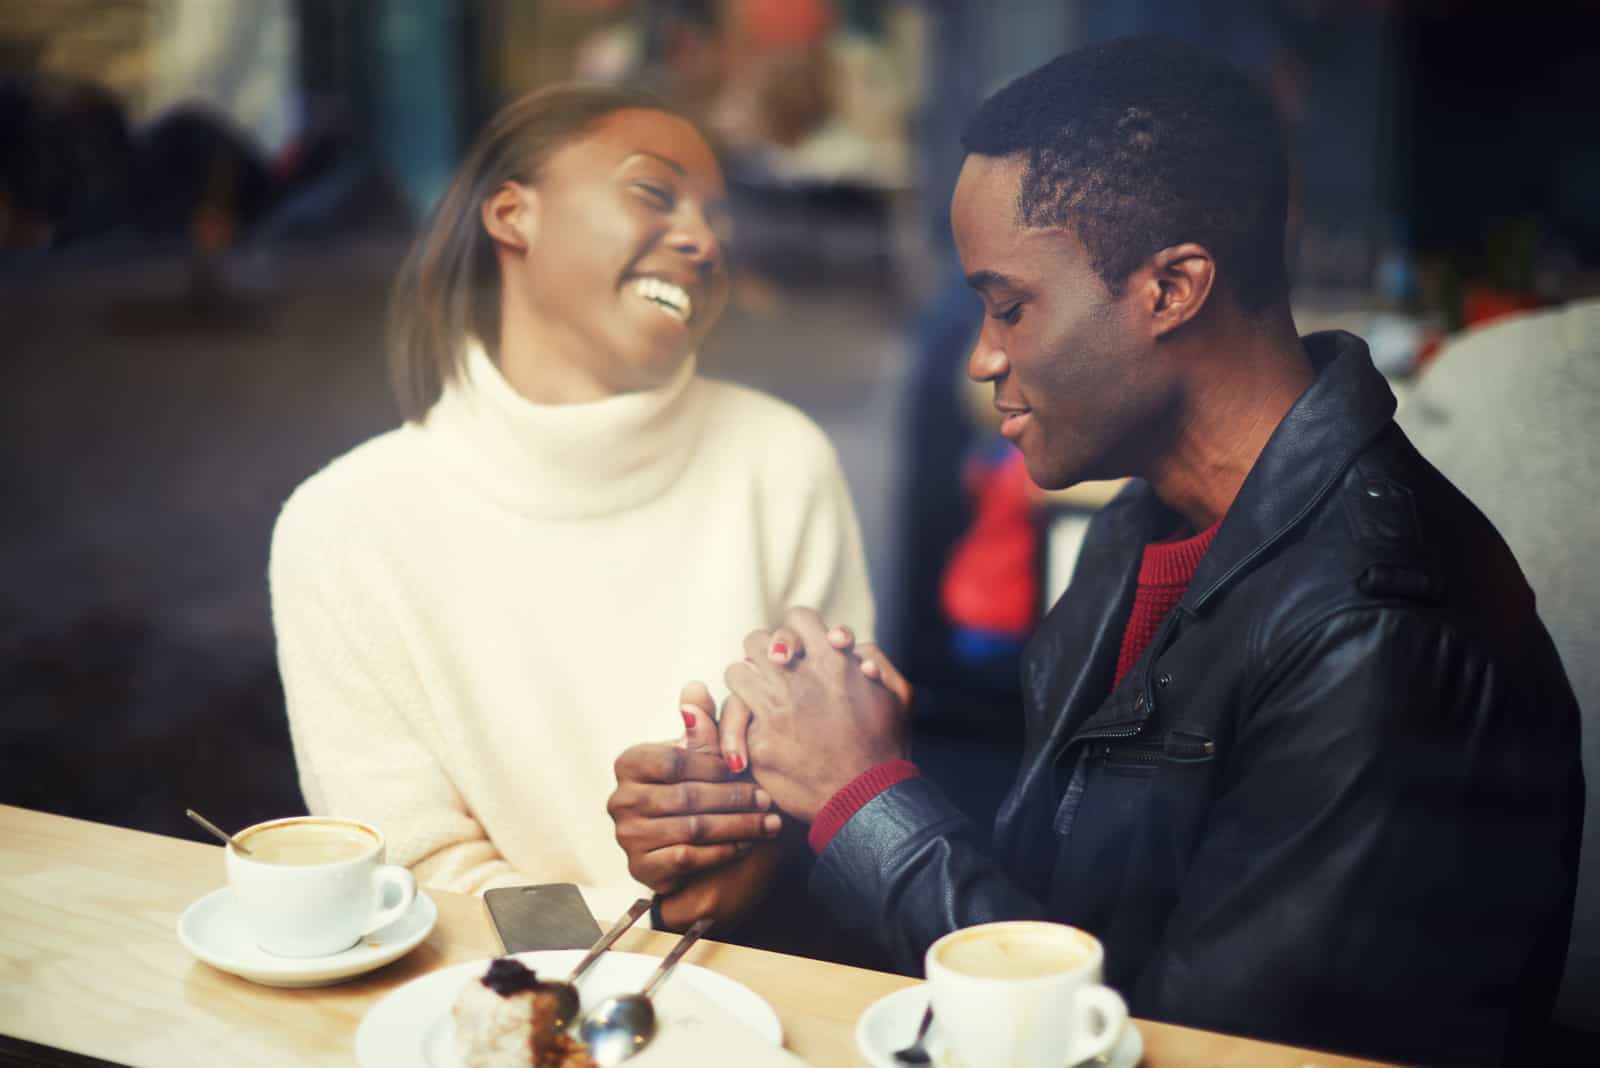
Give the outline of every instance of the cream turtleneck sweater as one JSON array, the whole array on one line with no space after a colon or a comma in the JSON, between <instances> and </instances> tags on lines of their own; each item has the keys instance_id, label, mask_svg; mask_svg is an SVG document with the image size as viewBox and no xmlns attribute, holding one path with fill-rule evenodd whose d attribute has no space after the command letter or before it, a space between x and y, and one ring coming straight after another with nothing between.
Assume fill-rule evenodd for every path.
<instances>
[{"instance_id":1,"label":"cream turtleneck sweater","mask_svg":"<svg viewBox=\"0 0 1600 1068\"><path fill-rule=\"evenodd\" d=\"M835 454L821 431L797 410L760 393L696 376L692 359L663 388L575 405L534 405L516 393L477 347L421 425L408 424L361 445L305 482L285 504L274 533L270 569L274 623L301 786L311 812L364 818L386 831L391 860L411 866L422 884L461 892L522 883L576 882L603 920L646 891L631 880L604 804L614 786L613 760L628 745L679 735L678 691L684 681L703 679L720 696L723 669L741 656L743 635L801 604L870 634L873 609L856 518Z\"/></svg>"}]
</instances>

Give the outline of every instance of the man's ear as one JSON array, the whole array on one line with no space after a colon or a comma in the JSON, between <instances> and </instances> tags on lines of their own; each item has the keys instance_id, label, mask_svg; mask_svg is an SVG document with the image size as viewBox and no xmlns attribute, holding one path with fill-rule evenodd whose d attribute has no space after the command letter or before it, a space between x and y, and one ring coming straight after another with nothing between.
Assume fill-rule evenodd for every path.
<instances>
[{"instance_id":1,"label":"man's ear","mask_svg":"<svg viewBox=\"0 0 1600 1068\"><path fill-rule=\"evenodd\" d=\"M506 181L484 200L481 206L481 221L486 231L496 244L507 251L524 252L532 245L537 232L539 203L537 190L514 182Z\"/></svg>"},{"instance_id":2,"label":"man's ear","mask_svg":"<svg viewBox=\"0 0 1600 1068\"><path fill-rule=\"evenodd\" d=\"M1205 305L1213 291L1216 274L1215 260L1205 247L1196 243L1185 243L1163 249L1150 258L1142 272L1141 286L1147 297L1153 336L1159 337L1167 334L1193 319Z\"/></svg>"}]
</instances>

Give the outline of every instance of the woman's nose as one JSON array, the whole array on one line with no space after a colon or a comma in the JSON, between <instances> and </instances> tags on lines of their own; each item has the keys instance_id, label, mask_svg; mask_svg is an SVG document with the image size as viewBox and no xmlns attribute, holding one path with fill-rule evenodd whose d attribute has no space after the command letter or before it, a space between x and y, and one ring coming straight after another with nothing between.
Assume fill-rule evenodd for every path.
<instances>
[{"instance_id":1,"label":"woman's nose","mask_svg":"<svg viewBox=\"0 0 1600 1068\"><path fill-rule=\"evenodd\" d=\"M697 212L686 212L684 218L679 221L669 236L668 242L672 248L703 267L714 267L720 263L722 254L721 243L714 229L704 217Z\"/></svg>"}]
</instances>

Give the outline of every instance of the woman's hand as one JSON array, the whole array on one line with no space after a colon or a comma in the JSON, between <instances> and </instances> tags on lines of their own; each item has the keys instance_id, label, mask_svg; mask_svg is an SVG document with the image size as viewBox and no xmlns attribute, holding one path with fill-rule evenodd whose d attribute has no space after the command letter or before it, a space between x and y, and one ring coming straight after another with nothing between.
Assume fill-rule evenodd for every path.
<instances>
[{"instance_id":1,"label":"woman's hand","mask_svg":"<svg viewBox=\"0 0 1600 1068\"><path fill-rule=\"evenodd\" d=\"M686 732L678 743L650 743L633 746L618 757L614 766L618 784L607 804L618 842L626 854L631 875L657 893L672 894L697 876L753 855L756 846L774 840L783 824L768 794L752 782L734 780L720 749L711 698L704 684L692 683L683 689L680 704Z\"/></svg>"},{"instance_id":2,"label":"woman's hand","mask_svg":"<svg viewBox=\"0 0 1600 1068\"><path fill-rule=\"evenodd\" d=\"M684 881L678 890L661 898L660 916L667 929L681 931L701 917L710 916L716 921L716 927L724 930L738 923L767 894L778 869L781 849L778 842L768 841L752 845L748 853L732 862Z\"/></svg>"}]
</instances>

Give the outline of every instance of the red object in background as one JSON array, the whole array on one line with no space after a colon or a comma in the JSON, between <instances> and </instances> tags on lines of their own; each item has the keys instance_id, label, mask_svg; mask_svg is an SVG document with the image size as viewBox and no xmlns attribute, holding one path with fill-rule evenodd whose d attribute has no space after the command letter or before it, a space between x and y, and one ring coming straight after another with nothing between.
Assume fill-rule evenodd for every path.
<instances>
[{"instance_id":1,"label":"red object in background","mask_svg":"<svg viewBox=\"0 0 1600 1068\"><path fill-rule=\"evenodd\" d=\"M1481 286L1467 286L1463 292L1463 313L1464 325L1470 328L1522 311L1532 310L1541 307L1543 302L1532 293Z\"/></svg>"},{"instance_id":2,"label":"red object in background","mask_svg":"<svg viewBox=\"0 0 1600 1068\"><path fill-rule=\"evenodd\" d=\"M1433 332L1419 349L1412 373L1414 374L1430 363L1440 350L1446 335L1440 332Z\"/></svg>"},{"instance_id":3,"label":"red object in background","mask_svg":"<svg viewBox=\"0 0 1600 1068\"><path fill-rule=\"evenodd\" d=\"M832 26L832 10L824 0L735 0L732 9L736 23L750 43L763 50L806 49L819 43L826 37Z\"/></svg>"},{"instance_id":4,"label":"red object in background","mask_svg":"<svg viewBox=\"0 0 1600 1068\"><path fill-rule=\"evenodd\" d=\"M1013 448L999 463L979 466L968 477L976 500L974 523L955 545L941 583L941 601L949 620L956 626L989 633L1020 637L1030 634L1036 622L1039 596L1038 555L1040 536L1034 514L1035 488L1028 474L1021 453Z\"/></svg>"},{"instance_id":5,"label":"red object in background","mask_svg":"<svg viewBox=\"0 0 1600 1068\"><path fill-rule=\"evenodd\" d=\"M1477 285L1464 287L1462 297L1463 331L1524 311L1536 310L1544 305L1543 301L1534 293ZM1418 353L1415 370L1420 370L1429 364L1449 338L1445 335L1435 335L1427 340Z\"/></svg>"}]
</instances>

